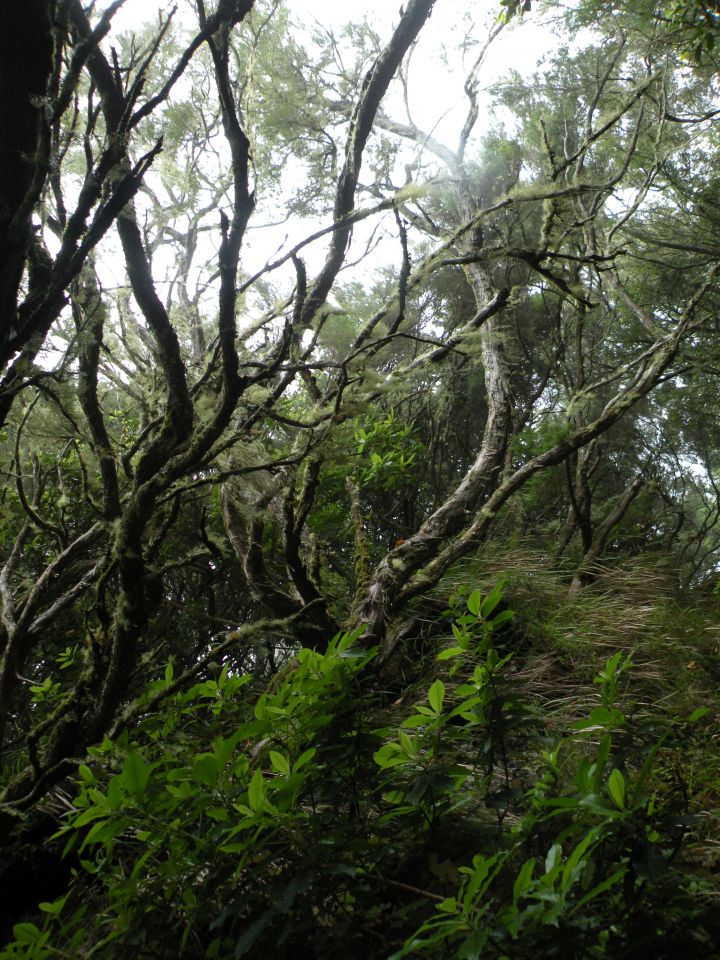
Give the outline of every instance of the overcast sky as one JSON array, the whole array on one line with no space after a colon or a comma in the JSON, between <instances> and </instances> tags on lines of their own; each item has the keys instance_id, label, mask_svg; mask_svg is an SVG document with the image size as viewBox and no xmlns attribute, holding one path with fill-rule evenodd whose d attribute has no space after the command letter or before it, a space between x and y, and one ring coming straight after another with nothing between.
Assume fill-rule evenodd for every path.
<instances>
[{"instance_id":1,"label":"overcast sky","mask_svg":"<svg viewBox=\"0 0 720 960\"><path fill-rule=\"evenodd\" d=\"M490 29L499 0L437 0L433 15L421 34L410 72L411 108L413 119L423 130L454 148L467 111L467 100L463 90L465 71L456 53L465 37L462 18L470 12L477 18L478 28L473 34L481 41L488 35L481 27L485 15ZM288 0L288 6L298 20L311 24L315 21L338 32L346 22L367 20L383 39L388 38L399 19L399 0ZM506 29L494 43L484 65L480 80L481 89L491 84L511 67L525 73L532 71L540 58L554 43L549 31L539 28L534 18L528 18L525 23ZM291 224L275 229L258 229L265 215L260 209L244 244L243 265L251 273L270 259L287 243L286 232L296 237ZM113 33L129 31L157 18L159 10L166 11L174 5L166 0L127 0L113 20ZM311 270L323 262L325 242L304 250ZM196 24L193 0L176 0L180 17L187 16L190 26ZM487 102L481 102L481 113L476 132L480 133L493 122ZM382 244L362 267L387 262L386 248ZM372 232L373 223L356 227L356 246L360 248L364 237ZM402 120L402 103L390 103L388 109ZM116 272L108 262L108 273L117 274L114 282L122 282L119 257ZM445 64L441 59L440 51L444 44L449 55ZM311 231L309 225L300 230L299 237ZM397 244L392 241L391 258L395 257ZM469 63L477 56L474 50L469 53ZM111 0L101 0L99 7L107 5ZM395 223L388 214L391 232ZM400 171L397 182L402 182L404 174Z\"/></svg>"},{"instance_id":2,"label":"overcast sky","mask_svg":"<svg viewBox=\"0 0 720 960\"><path fill-rule=\"evenodd\" d=\"M434 135L453 145L463 122L467 102L462 87L462 70L453 76L437 57L440 46L458 47L464 35L461 24L462 15L472 12L480 26L486 16L489 28L500 5L498 0L437 0L433 14L423 31L413 61L412 80L414 119L427 130L433 129ZM382 37L388 37L399 18L400 0L288 0L288 6L297 19L311 24L315 21L336 31L349 21L357 22L366 19ZM511 68L525 74L530 73L553 44L553 36L539 25L534 14L523 23L505 30L492 46L483 68L480 86L487 86ZM165 0L126 0L124 7L115 15L114 30L130 30L148 20L156 18L158 9L166 10L173 5ZM192 0L178 0L179 13L192 8ZM477 35L481 39L484 33L478 28Z\"/></svg>"}]
</instances>

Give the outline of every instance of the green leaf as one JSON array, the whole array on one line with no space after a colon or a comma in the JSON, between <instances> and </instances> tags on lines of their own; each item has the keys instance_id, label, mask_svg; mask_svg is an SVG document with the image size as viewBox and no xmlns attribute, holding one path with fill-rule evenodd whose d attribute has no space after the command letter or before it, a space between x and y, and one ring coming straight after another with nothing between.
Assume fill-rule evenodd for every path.
<instances>
[{"instance_id":1,"label":"green leaf","mask_svg":"<svg viewBox=\"0 0 720 960\"><path fill-rule=\"evenodd\" d=\"M407 802L415 807L427 792L430 786L430 780L425 774L421 774L415 781L412 786L406 797Z\"/></svg>"},{"instance_id":2,"label":"green leaf","mask_svg":"<svg viewBox=\"0 0 720 960\"><path fill-rule=\"evenodd\" d=\"M525 862L521 868L516 878L513 888L513 903L516 908L520 898L525 895L532 885L532 876L535 866L535 862L533 858Z\"/></svg>"},{"instance_id":3,"label":"green leaf","mask_svg":"<svg viewBox=\"0 0 720 960\"><path fill-rule=\"evenodd\" d=\"M409 737L407 733L402 730L398 730L398 737L402 749L406 755L414 759L418 754L418 749L416 740Z\"/></svg>"},{"instance_id":4,"label":"green leaf","mask_svg":"<svg viewBox=\"0 0 720 960\"><path fill-rule=\"evenodd\" d=\"M628 870L627 866L624 865L592 889L576 903L571 912L574 913L583 906L602 893L610 889L623 879Z\"/></svg>"},{"instance_id":5,"label":"green leaf","mask_svg":"<svg viewBox=\"0 0 720 960\"><path fill-rule=\"evenodd\" d=\"M451 630L461 650L467 650L469 643L470 637L468 633L465 629L460 627L456 622L451 625Z\"/></svg>"},{"instance_id":6,"label":"green leaf","mask_svg":"<svg viewBox=\"0 0 720 960\"><path fill-rule=\"evenodd\" d=\"M515 617L515 611L508 609L502 611L490 621L490 624L494 630Z\"/></svg>"},{"instance_id":7,"label":"green leaf","mask_svg":"<svg viewBox=\"0 0 720 960\"><path fill-rule=\"evenodd\" d=\"M105 818L109 812L107 807L95 805L85 810L72 820L72 828L77 829L99 818Z\"/></svg>"},{"instance_id":8,"label":"green leaf","mask_svg":"<svg viewBox=\"0 0 720 960\"><path fill-rule=\"evenodd\" d=\"M593 710L587 718L577 721L573 725L573 729L580 731L588 730L603 729L609 723L610 717L610 713L606 707L598 707Z\"/></svg>"},{"instance_id":9,"label":"green leaf","mask_svg":"<svg viewBox=\"0 0 720 960\"><path fill-rule=\"evenodd\" d=\"M135 798L142 796L146 789L150 774L150 769L137 750L131 750L128 754L126 758L120 775L129 795Z\"/></svg>"},{"instance_id":10,"label":"green leaf","mask_svg":"<svg viewBox=\"0 0 720 960\"><path fill-rule=\"evenodd\" d=\"M437 909L442 912L447 913L458 913L458 904L456 898L452 897L444 900L438 904Z\"/></svg>"},{"instance_id":11,"label":"green leaf","mask_svg":"<svg viewBox=\"0 0 720 960\"><path fill-rule=\"evenodd\" d=\"M97 821L89 830L80 848L81 851L87 847L91 847L96 844L106 843L121 833L127 828L129 821L125 818L117 818L113 819L105 819Z\"/></svg>"},{"instance_id":12,"label":"green leaf","mask_svg":"<svg viewBox=\"0 0 720 960\"><path fill-rule=\"evenodd\" d=\"M313 759L316 753L316 748L312 747L303 752L293 765L292 772L296 774L299 770Z\"/></svg>"},{"instance_id":13,"label":"green leaf","mask_svg":"<svg viewBox=\"0 0 720 960\"><path fill-rule=\"evenodd\" d=\"M39 909L43 912L54 916L60 914L70 894L69 892L62 897L52 902L43 902L39 903Z\"/></svg>"},{"instance_id":14,"label":"green leaf","mask_svg":"<svg viewBox=\"0 0 720 960\"><path fill-rule=\"evenodd\" d=\"M700 707L691 713L686 722L690 724L694 723L706 716L711 712L709 708L705 707Z\"/></svg>"},{"instance_id":15,"label":"green leaf","mask_svg":"<svg viewBox=\"0 0 720 960\"><path fill-rule=\"evenodd\" d=\"M474 855L472 869L460 867L460 871L471 875L463 899L464 906L468 907L472 900L484 895L503 866L506 859L500 854L496 854L490 857L485 857L481 855Z\"/></svg>"},{"instance_id":16,"label":"green leaf","mask_svg":"<svg viewBox=\"0 0 720 960\"><path fill-rule=\"evenodd\" d=\"M601 738L599 744L593 771L593 788L596 793L600 789L604 772L610 752L612 744L612 738L610 734L604 734Z\"/></svg>"},{"instance_id":17,"label":"green leaf","mask_svg":"<svg viewBox=\"0 0 720 960\"><path fill-rule=\"evenodd\" d=\"M453 647L447 648L439 653L436 658L437 661L443 661L454 658L463 654L466 650L462 647L457 646Z\"/></svg>"},{"instance_id":18,"label":"green leaf","mask_svg":"<svg viewBox=\"0 0 720 960\"><path fill-rule=\"evenodd\" d=\"M24 922L13 925L13 935L15 940L25 943L36 943L43 933L35 924L28 922Z\"/></svg>"},{"instance_id":19,"label":"green leaf","mask_svg":"<svg viewBox=\"0 0 720 960\"><path fill-rule=\"evenodd\" d=\"M485 599L482 603L479 612L481 619L487 620L500 602L503 596L505 584L504 581L499 581Z\"/></svg>"},{"instance_id":20,"label":"green leaf","mask_svg":"<svg viewBox=\"0 0 720 960\"><path fill-rule=\"evenodd\" d=\"M598 815L611 820L619 818L619 813L604 802L603 798L596 794L589 794L579 800L578 805Z\"/></svg>"},{"instance_id":21,"label":"green leaf","mask_svg":"<svg viewBox=\"0 0 720 960\"><path fill-rule=\"evenodd\" d=\"M564 896L577 879L580 872L577 868L584 863L585 854L592 849L595 844L599 842L599 838L600 832L598 828L592 828L576 846L568 857L564 867L561 883L561 890Z\"/></svg>"},{"instance_id":22,"label":"green leaf","mask_svg":"<svg viewBox=\"0 0 720 960\"><path fill-rule=\"evenodd\" d=\"M468 597L466 603L468 611L476 617L479 615L482 602L482 593L478 590L474 590Z\"/></svg>"},{"instance_id":23,"label":"green leaf","mask_svg":"<svg viewBox=\"0 0 720 960\"><path fill-rule=\"evenodd\" d=\"M550 848L546 857L545 864L545 870L546 874L550 874L560 863L562 856L562 847L560 843L555 843Z\"/></svg>"},{"instance_id":24,"label":"green leaf","mask_svg":"<svg viewBox=\"0 0 720 960\"><path fill-rule=\"evenodd\" d=\"M233 956L236 960L248 953L264 930L273 920L276 916L277 911L274 907L270 907L255 921L247 927L235 942L235 948Z\"/></svg>"},{"instance_id":25,"label":"green leaf","mask_svg":"<svg viewBox=\"0 0 720 960\"><path fill-rule=\"evenodd\" d=\"M438 715L441 711L445 693L445 684L437 678L428 691L428 700L434 712Z\"/></svg>"},{"instance_id":26,"label":"green leaf","mask_svg":"<svg viewBox=\"0 0 720 960\"><path fill-rule=\"evenodd\" d=\"M217 781L221 766L219 758L212 754L203 754L196 758L192 768L192 775L194 779L208 786L214 786Z\"/></svg>"},{"instance_id":27,"label":"green leaf","mask_svg":"<svg viewBox=\"0 0 720 960\"><path fill-rule=\"evenodd\" d=\"M81 778L85 783L89 783L93 784L96 783L96 779L91 769L85 764L80 764L78 768L78 772Z\"/></svg>"},{"instance_id":28,"label":"green leaf","mask_svg":"<svg viewBox=\"0 0 720 960\"><path fill-rule=\"evenodd\" d=\"M228 738L218 737L213 742L213 755L217 758L220 768L224 768L234 751L240 738L236 732L234 735Z\"/></svg>"},{"instance_id":29,"label":"green leaf","mask_svg":"<svg viewBox=\"0 0 720 960\"><path fill-rule=\"evenodd\" d=\"M619 809L623 810L625 806L625 781L623 775L620 770L616 768L611 773L608 779L608 792L610 797Z\"/></svg>"},{"instance_id":30,"label":"green leaf","mask_svg":"<svg viewBox=\"0 0 720 960\"><path fill-rule=\"evenodd\" d=\"M407 758L400 753L400 747L394 743L389 743L382 746L374 755L374 759L377 765L384 769L396 766L407 764Z\"/></svg>"},{"instance_id":31,"label":"green leaf","mask_svg":"<svg viewBox=\"0 0 720 960\"><path fill-rule=\"evenodd\" d=\"M262 771L256 770L251 779L248 789L248 803L253 812L259 812L262 808L265 796L265 784Z\"/></svg>"},{"instance_id":32,"label":"green leaf","mask_svg":"<svg viewBox=\"0 0 720 960\"><path fill-rule=\"evenodd\" d=\"M269 754L271 765L275 771L289 777L291 772L289 760L282 754L276 751L270 751Z\"/></svg>"},{"instance_id":33,"label":"green leaf","mask_svg":"<svg viewBox=\"0 0 720 960\"><path fill-rule=\"evenodd\" d=\"M479 960L483 955L484 949L489 939L490 933L489 927L485 925L474 931L468 936L458 948L457 955L457 960Z\"/></svg>"},{"instance_id":34,"label":"green leaf","mask_svg":"<svg viewBox=\"0 0 720 960\"><path fill-rule=\"evenodd\" d=\"M111 778L107 786L107 806L109 810L116 811L120 809L123 804L125 796L125 785L121 775L116 775Z\"/></svg>"},{"instance_id":35,"label":"green leaf","mask_svg":"<svg viewBox=\"0 0 720 960\"><path fill-rule=\"evenodd\" d=\"M402 723L402 728L415 728L425 726L435 721L435 714L427 708L421 707L416 708L422 711L411 715L404 719Z\"/></svg>"}]
</instances>

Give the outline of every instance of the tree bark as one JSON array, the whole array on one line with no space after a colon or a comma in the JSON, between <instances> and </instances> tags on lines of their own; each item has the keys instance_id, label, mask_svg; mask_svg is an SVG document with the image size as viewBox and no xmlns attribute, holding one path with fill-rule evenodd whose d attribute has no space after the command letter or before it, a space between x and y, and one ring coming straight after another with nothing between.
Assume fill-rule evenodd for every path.
<instances>
[{"instance_id":1,"label":"tree bark","mask_svg":"<svg viewBox=\"0 0 720 960\"><path fill-rule=\"evenodd\" d=\"M28 0L24 3L8 2L0 4L0 348L12 337L17 328L17 296L28 252L32 242L31 216L49 170L50 127L48 113L52 83L56 71L53 20L55 13L55 0Z\"/></svg>"}]
</instances>

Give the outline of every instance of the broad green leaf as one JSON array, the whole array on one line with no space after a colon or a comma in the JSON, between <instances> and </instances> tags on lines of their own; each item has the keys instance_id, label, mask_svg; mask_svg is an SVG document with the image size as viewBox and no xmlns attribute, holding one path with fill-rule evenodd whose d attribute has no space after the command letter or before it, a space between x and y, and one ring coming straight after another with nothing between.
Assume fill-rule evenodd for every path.
<instances>
[{"instance_id":1,"label":"broad green leaf","mask_svg":"<svg viewBox=\"0 0 720 960\"><path fill-rule=\"evenodd\" d=\"M77 817L72 820L72 828L77 829L94 820L107 817L109 810L107 806L92 806L85 810Z\"/></svg>"},{"instance_id":2,"label":"broad green leaf","mask_svg":"<svg viewBox=\"0 0 720 960\"><path fill-rule=\"evenodd\" d=\"M481 605L479 613L482 620L488 620L495 609L502 599L505 585L503 581L499 581L484 600Z\"/></svg>"},{"instance_id":3,"label":"broad green leaf","mask_svg":"<svg viewBox=\"0 0 720 960\"><path fill-rule=\"evenodd\" d=\"M248 803L253 812L259 812L262 808L265 796L265 784L262 771L256 770L251 779L248 789Z\"/></svg>"},{"instance_id":4,"label":"broad green leaf","mask_svg":"<svg viewBox=\"0 0 720 960\"><path fill-rule=\"evenodd\" d=\"M398 730L398 738L402 749L409 757L414 758L418 755L418 749L416 741L410 738L406 732L402 730Z\"/></svg>"},{"instance_id":5,"label":"broad green leaf","mask_svg":"<svg viewBox=\"0 0 720 960\"><path fill-rule=\"evenodd\" d=\"M412 714L404 719L401 726L404 728L414 728L426 726L435 720L435 714L427 708L418 707L417 710L421 710L424 712Z\"/></svg>"},{"instance_id":6,"label":"broad green leaf","mask_svg":"<svg viewBox=\"0 0 720 960\"><path fill-rule=\"evenodd\" d=\"M27 943L35 943L40 939L42 932L35 924L28 922L17 923L13 927L13 935L16 941Z\"/></svg>"},{"instance_id":7,"label":"broad green leaf","mask_svg":"<svg viewBox=\"0 0 720 960\"><path fill-rule=\"evenodd\" d=\"M482 593L478 590L474 590L468 597L466 602L468 611L476 617L479 615L482 602Z\"/></svg>"},{"instance_id":8,"label":"broad green leaf","mask_svg":"<svg viewBox=\"0 0 720 960\"><path fill-rule=\"evenodd\" d=\"M122 771L120 775L129 795L135 798L139 797L145 792L148 782L150 774L150 769L137 750L131 750L128 754L125 760Z\"/></svg>"},{"instance_id":9,"label":"broad green leaf","mask_svg":"<svg viewBox=\"0 0 720 960\"><path fill-rule=\"evenodd\" d=\"M81 851L87 847L96 844L106 843L125 831L130 823L128 819L123 817L110 820L104 819L96 822L87 833L80 848Z\"/></svg>"},{"instance_id":10,"label":"broad green leaf","mask_svg":"<svg viewBox=\"0 0 720 960\"><path fill-rule=\"evenodd\" d=\"M41 911L50 915L56 915L61 912L70 894L69 892L62 897L52 902L41 902L38 906Z\"/></svg>"},{"instance_id":11,"label":"broad green leaf","mask_svg":"<svg viewBox=\"0 0 720 960\"><path fill-rule=\"evenodd\" d=\"M497 614L490 622L490 625L495 629L507 622L515 617L515 611L508 609L506 609Z\"/></svg>"},{"instance_id":12,"label":"broad green leaf","mask_svg":"<svg viewBox=\"0 0 720 960\"><path fill-rule=\"evenodd\" d=\"M125 784L121 775L115 775L110 780L107 787L107 805L110 810L114 811L119 810L122 805L125 794Z\"/></svg>"},{"instance_id":13,"label":"broad green leaf","mask_svg":"<svg viewBox=\"0 0 720 960\"><path fill-rule=\"evenodd\" d=\"M448 898L439 903L437 907L438 910L445 913L458 913L458 904L456 899L453 896L452 898Z\"/></svg>"},{"instance_id":14,"label":"broad green leaf","mask_svg":"<svg viewBox=\"0 0 720 960\"><path fill-rule=\"evenodd\" d=\"M608 779L608 794L619 809L623 810L625 806L625 781L623 775L619 769L616 768L612 770Z\"/></svg>"},{"instance_id":15,"label":"broad green leaf","mask_svg":"<svg viewBox=\"0 0 720 960\"><path fill-rule=\"evenodd\" d=\"M550 848L546 857L545 864L545 870L546 874L550 874L560 863L562 856L562 847L560 843L555 843Z\"/></svg>"},{"instance_id":16,"label":"broad green leaf","mask_svg":"<svg viewBox=\"0 0 720 960\"><path fill-rule=\"evenodd\" d=\"M429 719L434 719L436 715L435 711L421 705L415 706L416 712ZM408 725L403 722L403 727Z\"/></svg>"},{"instance_id":17,"label":"broad green leaf","mask_svg":"<svg viewBox=\"0 0 720 960\"><path fill-rule=\"evenodd\" d=\"M457 657L465 652L464 648L457 646L453 647L447 648L439 653L436 658L437 661L443 661Z\"/></svg>"},{"instance_id":18,"label":"broad green leaf","mask_svg":"<svg viewBox=\"0 0 720 960\"><path fill-rule=\"evenodd\" d=\"M192 775L194 779L208 786L213 786L217 781L221 766L219 759L215 756L211 754L203 754L196 758L192 768Z\"/></svg>"},{"instance_id":19,"label":"broad green leaf","mask_svg":"<svg viewBox=\"0 0 720 960\"><path fill-rule=\"evenodd\" d=\"M408 759L400 753L400 747L394 743L389 743L382 746L374 755L374 759L378 766L385 768L406 764Z\"/></svg>"},{"instance_id":20,"label":"broad green leaf","mask_svg":"<svg viewBox=\"0 0 720 960\"><path fill-rule=\"evenodd\" d=\"M592 711L588 717L578 721L573 724L573 729L580 730L591 730L605 727L608 723L610 719L610 713L606 707L598 707Z\"/></svg>"},{"instance_id":21,"label":"broad green leaf","mask_svg":"<svg viewBox=\"0 0 720 960\"><path fill-rule=\"evenodd\" d=\"M587 903L606 891L610 889L622 880L628 871L628 867L624 865L615 872L593 888L584 896L578 902L573 908L571 913L574 913Z\"/></svg>"},{"instance_id":22,"label":"broad green leaf","mask_svg":"<svg viewBox=\"0 0 720 960\"><path fill-rule=\"evenodd\" d=\"M457 952L457 960L479 960L483 955L484 949L487 944L490 934L490 928L486 923L478 929L473 931L460 945Z\"/></svg>"},{"instance_id":23,"label":"broad green leaf","mask_svg":"<svg viewBox=\"0 0 720 960\"><path fill-rule=\"evenodd\" d=\"M221 769L224 768L235 750L239 737L236 733L229 738L219 737L214 740L212 744L213 750L213 754L217 759Z\"/></svg>"},{"instance_id":24,"label":"broad green leaf","mask_svg":"<svg viewBox=\"0 0 720 960\"><path fill-rule=\"evenodd\" d=\"M271 765L275 771L289 777L291 772L289 760L282 754L276 751L271 750L269 754Z\"/></svg>"},{"instance_id":25,"label":"broad green leaf","mask_svg":"<svg viewBox=\"0 0 720 960\"><path fill-rule=\"evenodd\" d=\"M473 900L481 896L485 893L504 864L504 857L500 853L489 857L478 855L473 857L472 868L460 868L460 872L470 874L470 878L465 889L463 900L464 905L467 909Z\"/></svg>"},{"instance_id":26,"label":"broad green leaf","mask_svg":"<svg viewBox=\"0 0 720 960\"><path fill-rule=\"evenodd\" d=\"M316 752L316 748L309 748L300 755L293 765L292 770L293 773L297 772L314 758Z\"/></svg>"},{"instance_id":27,"label":"broad green leaf","mask_svg":"<svg viewBox=\"0 0 720 960\"><path fill-rule=\"evenodd\" d=\"M582 757L578 765L575 775L575 784L578 790L582 793L587 793L591 792L590 776L593 769L587 757Z\"/></svg>"},{"instance_id":28,"label":"broad green leaf","mask_svg":"<svg viewBox=\"0 0 720 960\"><path fill-rule=\"evenodd\" d=\"M585 854L598 842L599 832L598 828L592 828L576 846L568 857L564 867L561 883L561 889L563 896L577 879L579 874L576 868L584 862Z\"/></svg>"},{"instance_id":29,"label":"broad green leaf","mask_svg":"<svg viewBox=\"0 0 720 960\"><path fill-rule=\"evenodd\" d=\"M383 793L383 800L388 803L395 805L403 802L405 798L404 792L399 790L391 790Z\"/></svg>"},{"instance_id":30,"label":"broad green leaf","mask_svg":"<svg viewBox=\"0 0 720 960\"><path fill-rule=\"evenodd\" d=\"M604 734L600 739L595 762L592 772L593 782L593 788L595 792L600 790L604 773L610 753L612 742L612 736L609 734Z\"/></svg>"},{"instance_id":31,"label":"broad green leaf","mask_svg":"<svg viewBox=\"0 0 720 960\"><path fill-rule=\"evenodd\" d=\"M195 794L198 789L188 781L183 781L177 787L172 784L166 784L165 789L170 795L180 800L184 800Z\"/></svg>"},{"instance_id":32,"label":"broad green leaf","mask_svg":"<svg viewBox=\"0 0 720 960\"><path fill-rule=\"evenodd\" d=\"M85 764L80 764L78 768L78 772L80 776L81 780L87 783L96 783L96 779L91 769Z\"/></svg>"},{"instance_id":33,"label":"broad green leaf","mask_svg":"<svg viewBox=\"0 0 720 960\"><path fill-rule=\"evenodd\" d=\"M467 631L459 626L455 622L451 626L451 630L461 650L467 650L470 637Z\"/></svg>"},{"instance_id":34,"label":"broad green leaf","mask_svg":"<svg viewBox=\"0 0 720 960\"><path fill-rule=\"evenodd\" d=\"M608 806L602 797L596 794L590 794L578 800L578 805L598 815L611 820L616 819L620 816L618 811Z\"/></svg>"},{"instance_id":35,"label":"broad green leaf","mask_svg":"<svg viewBox=\"0 0 720 960\"><path fill-rule=\"evenodd\" d=\"M441 680L436 679L428 691L428 700L434 712L438 715L441 711L445 693L445 685Z\"/></svg>"},{"instance_id":36,"label":"broad green leaf","mask_svg":"<svg viewBox=\"0 0 720 960\"><path fill-rule=\"evenodd\" d=\"M417 805L422 798L427 792L430 786L430 780L425 774L421 774L414 782L406 797L407 802L415 806Z\"/></svg>"},{"instance_id":37,"label":"broad green leaf","mask_svg":"<svg viewBox=\"0 0 720 960\"><path fill-rule=\"evenodd\" d=\"M613 655L607 659L603 669L594 680L595 683L601 684L608 681L614 677L618 669L622 655L622 651L618 651Z\"/></svg>"},{"instance_id":38,"label":"broad green leaf","mask_svg":"<svg viewBox=\"0 0 720 960\"><path fill-rule=\"evenodd\" d=\"M277 911L275 907L271 906L255 921L247 927L236 941L233 956L234 960L238 960L252 949L255 942L265 929L277 916Z\"/></svg>"},{"instance_id":39,"label":"broad green leaf","mask_svg":"<svg viewBox=\"0 0 720 960\"><path fill-rule=\"evenodd\" d=\"M520 898L525 895L532 885L532 876L535 866L535 862L533 858L525 862L521 868L516 878L513 888L513 903L516 908Z\"/></svg>"}]
</instances>

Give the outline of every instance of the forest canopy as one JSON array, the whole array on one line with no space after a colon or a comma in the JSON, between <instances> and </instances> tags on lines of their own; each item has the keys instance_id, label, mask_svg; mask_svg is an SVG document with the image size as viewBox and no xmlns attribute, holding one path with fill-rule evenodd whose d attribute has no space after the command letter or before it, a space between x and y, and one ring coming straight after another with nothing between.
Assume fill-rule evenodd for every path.
<instances>
[{"instance_id":1,"label":"forest canopy","mask_svg":"<svg viewBox=\"0 0 720 960\"><path fill-rule=\"evenodd\" d=\"M717 9L704 1L462 4L453 0L409 0L378 23L301 21L286 0L184 0L133 30L115 28L124 1L30 0L0 10L0 148L0 805L9 957L218 957L306 955L552 957L552 935L569 956L639 956L655 936L696 936L697 956L706 956L715 922L697 872L668 877L692 808L687 789L668 786L672 761L651 770L665 743L691 757L692 726L707 715L691 695L650 734L620 695L633 659L654 663L651 642L672 619L684 642L677 605L694 596L712 607L720 552L720 285L720 207ZM592 701L546 730L539 705L560 702L544 682L520 692L513 673L518 644L525 662L586 671ZM471 822L479 806L496 819L467 833L474 860L442 834L460 808ZM532 46L539 23L549 48L533 67L489 68ZM569 653L565 631L577 628L596 653ZM447 90L448 110L434 116L430 85ZM648 667L643 697L662 697ZM598 923L580 921L592 901Z\"/></svg>"}]
</instances>

